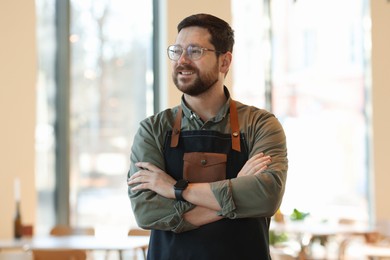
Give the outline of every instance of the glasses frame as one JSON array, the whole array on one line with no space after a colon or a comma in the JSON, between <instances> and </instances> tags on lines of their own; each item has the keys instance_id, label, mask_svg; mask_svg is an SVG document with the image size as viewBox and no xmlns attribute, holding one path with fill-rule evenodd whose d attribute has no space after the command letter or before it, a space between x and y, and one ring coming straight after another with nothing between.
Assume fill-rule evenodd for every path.
<instances>
[{"instance_id":1,"label":"glasses frame","mask_svg":"<svg viewBox=\"0 0 390 260\"><path fill-rule=\"evenodd\" d=\"M168 45L167 52L168 58L173 61L177 61L182 57L184 53L186 53L188 58L193 61L194 61L198 60L202 58L205 52L205 51L209 51L217 53L222 53L219 51L202 47L195 45L190 45L185 48L179 45L170 45L169 47ZM180 57L179 55L177 59L175 59L170 56L170 52L174 51L173 50L169 50L173 47L180 48L181 50L181 52ZM192 53L191 49L195 47L200 49L201 52L198 58L193 58L192 55L188 55L188 53Z\"/></svg>"}]
</instances>

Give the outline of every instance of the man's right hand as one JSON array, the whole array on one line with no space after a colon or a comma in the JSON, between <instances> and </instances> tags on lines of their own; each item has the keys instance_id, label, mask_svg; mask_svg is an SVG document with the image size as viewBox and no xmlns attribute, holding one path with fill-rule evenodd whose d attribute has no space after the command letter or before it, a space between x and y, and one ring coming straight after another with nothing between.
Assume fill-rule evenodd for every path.
<instances>
[{"instance_id":1,"label":"man's right hand","mask_svg":"<svg viewBox=\"0 0 390 260\"><path fill-rule=\"evenodd\" d=\"M244 176L260 174L262 172L267 169L268 166L271 162L271 157L269 156L264 155L264 153L259 153L250 158L245 164L239 173L238 172L237 178Z\"/></svg>"}]
</instances>

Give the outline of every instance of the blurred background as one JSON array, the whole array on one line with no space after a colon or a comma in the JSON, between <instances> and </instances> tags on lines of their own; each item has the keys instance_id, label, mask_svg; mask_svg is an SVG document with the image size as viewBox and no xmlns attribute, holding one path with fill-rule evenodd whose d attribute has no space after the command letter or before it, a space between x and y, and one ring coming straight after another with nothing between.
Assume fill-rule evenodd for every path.
<instances>
[{"instance_id":1,"label":"blurred background","mask_svg":"<svg viewBox=\"0 0 390 260\"><path fill-rule=\"evenodd\" d=\"M54 224L69 224L75 226L93 226L97 234L116 233L127 234L128 228L136 226L127 194L126 177L132 140L141 120L154 113L179 104L180 94L171 82L169 61L165 50L175 39L177 23L188 15L201 12L214 14L230 22L235 31L234 63L226 83L234 97L242 102L272 111L284 126L287 137L289 164L287 188L280 211L287 215L298 209L319 220L335 221L345 219L369 223L390 219L386 186L389 181L386 148L390 145L388 111L390 52L389 28L390 6L389 1L349 0L266 0L180 1L92 0L80 1L47 0L0 2L0 58L1 87L0 92L1 144L1 171L0 237L12 237L12 220L15 209L14 179L20 180L22 221L33 225L35 234L47 234Z\"/></svg>"}]
</instances>

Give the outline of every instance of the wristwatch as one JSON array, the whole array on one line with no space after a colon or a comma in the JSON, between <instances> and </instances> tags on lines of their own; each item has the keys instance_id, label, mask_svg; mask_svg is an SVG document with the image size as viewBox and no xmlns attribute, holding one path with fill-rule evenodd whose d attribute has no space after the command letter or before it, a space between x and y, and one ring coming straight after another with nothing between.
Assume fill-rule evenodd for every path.
<instances>
[{"instance_id":1,"label":"wristwatch","mask_svg":"<svg viewBox=\"0 0 390 260\"><path fill-rule=\"evenodd\" d=\"M185 200L182 195L183 191L187 188L189 182L187 180L183 179L182 179L178 181L177 181L175 185L174 186L174 190L176 199L181 201L185 201Z\"/></svg>"}]
</instances>

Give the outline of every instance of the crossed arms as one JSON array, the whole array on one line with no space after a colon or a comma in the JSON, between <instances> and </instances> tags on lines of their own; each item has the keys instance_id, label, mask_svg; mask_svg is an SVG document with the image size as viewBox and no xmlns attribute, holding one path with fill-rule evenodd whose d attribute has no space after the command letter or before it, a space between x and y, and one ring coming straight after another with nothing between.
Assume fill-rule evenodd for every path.
<instances>
[{"instance_id":1,"label":"crossed arms","mask_svg":"<svg viewBox=\"0 0 390 260\"><path fill-rule=\"evenodd\" d=\"M257 138L253 138L254 145L251 154L253 154L240 171L237 178L210 183L191 183L183 193L184 202L175 200L173 185L177 182L170 175L163 170L165 167L162 152L162 147L158 144L162 144L161 135L156 135L145 120L142 124L134 141L131 159L131 167L128 175L129 195L138 225L143 228L150 229L170 230L174 232L183 232L226 218L269 217L273 215L280 205L284 193L287 168L287 154L284 133L276 119L271 119L276 121L271 124L273 131L266 131L270 134L259 134Z\"/></svg>"}]
</instances>

